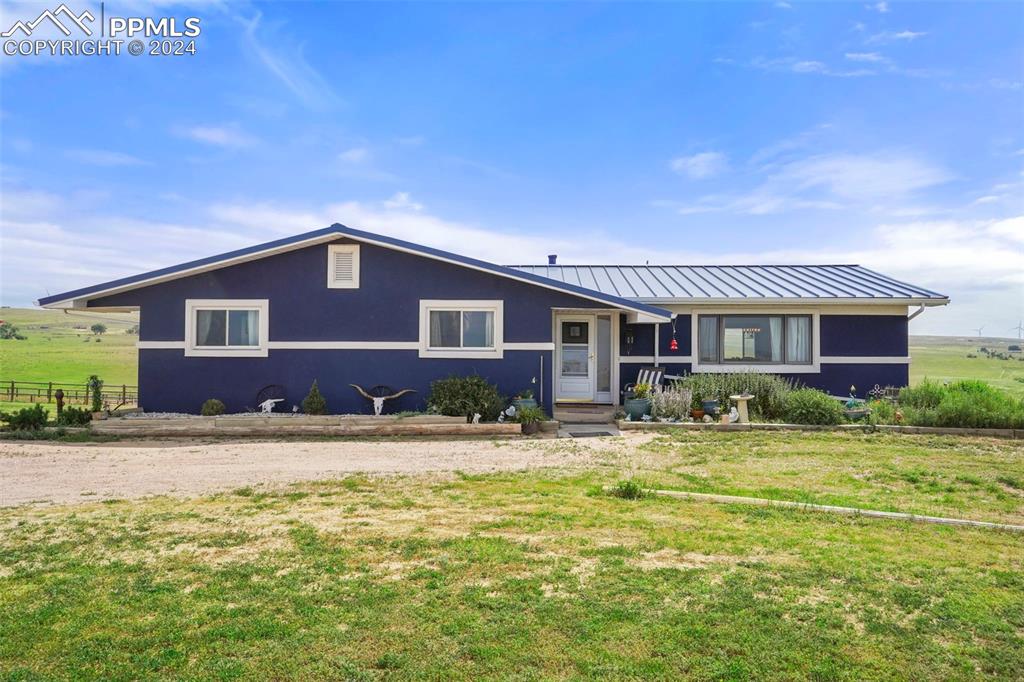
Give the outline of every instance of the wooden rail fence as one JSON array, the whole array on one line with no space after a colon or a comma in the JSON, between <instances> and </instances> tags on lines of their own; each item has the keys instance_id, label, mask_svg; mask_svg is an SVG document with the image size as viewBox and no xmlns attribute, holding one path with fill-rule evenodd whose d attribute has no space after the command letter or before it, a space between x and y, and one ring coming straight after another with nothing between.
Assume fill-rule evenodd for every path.
<instances>
[{"instance_id":1,"label":"wooden rail fence","mask_svg":"<svg viewBox=\"0 0 1024 682\"><path fill-rule=\"evenodd\" d=\"M59 389L63 391L65 404L74 405L78 404L87 405L91 402L89 386L85 383L43 382L31 382L0 379L0 401L14 402L55 403L54 392ZM125 384L118 385L104 384L101 394L104 401L112 407L118 405L137 405L139 387Z\"/></svg>"}]
</instances>

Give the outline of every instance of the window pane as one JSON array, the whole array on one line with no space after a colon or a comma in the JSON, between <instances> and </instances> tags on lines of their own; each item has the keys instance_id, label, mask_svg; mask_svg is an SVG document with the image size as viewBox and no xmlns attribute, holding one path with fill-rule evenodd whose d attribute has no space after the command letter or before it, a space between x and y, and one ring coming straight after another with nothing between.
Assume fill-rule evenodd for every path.
<instances>
[{"instance_id":1,"label":"window pane","mask_svg":"<svg viewBox=\"0 0 1024 682\"><path fill-rule=\"evenodd\" d=\"M493 311L467 311L462 313L463 317L463 347L484 348L493 348Z\"/></svg>"},{"instance_id":2,"label":"window pane","mask_svg":"<svg viewBox=\"0 0 1024 682\"><path fill-rule=\"evenodd\" d=\"M716 363L719 361L718 352L718 316L699 316L699 337L698 341L699 351L699 360L703 363Z\"/></svg>"},{"instance_id":3,"label":"window pane","mask_svg":"<svg viewBox=\"0 0 1024 682\"><path fill-rule=\"evenodd\" d=\"M195 342L197 346L224 346L226 342L226 310L196 310L196 338Z\"/></svg>"},{"instance_id":4,"label":"window pane","mask_svg":"<svg viewBox=\"0 0 1024 682\"><path fill-rule=\"evenodd\" d=\"M787 316L786 321L787 326L786 335L786 361L790 363L811 363L811 318L807 316Z\"/></svg>"},{"instance_id":5,"label":"window pane","mask_svg":"<svg viewBox=\"0 0 1024 682\"><path fill-rule=\"evenodd\" d=\"M783 320L782 316L723 316L723 362L782 362Z\"/></svg>"},{"instance_id":6,"label":"window pane","mask_svg":"<svg viewBox=\"0 0 1024 682\"><path fill-rule=\"evenodd\" d=\"M612 321L610 316L598 316L596 329L597 339L597 391L602 392L609 392L611 388L611 335Z\"/></svg>"},{"instance_id":7,"label":"window pane","mask_svg":"<svg viewBox=\"0 0 1024 682\"><path fill-rule=\"evenodd\" d=\"M259 341L259 310L229 310L228 315L228 346L259 346Z\"/></svg>"},{"instance_id":8,"label":"window pane","mask_svg":"<svg viewBox=\"0 0 1024 682\"><path fill-rule=\"evenodd\" d=\"M456 348L460 346L460 313L456 311L430 311L429 346L435 348Z\"/></svg>"}]
</instances>

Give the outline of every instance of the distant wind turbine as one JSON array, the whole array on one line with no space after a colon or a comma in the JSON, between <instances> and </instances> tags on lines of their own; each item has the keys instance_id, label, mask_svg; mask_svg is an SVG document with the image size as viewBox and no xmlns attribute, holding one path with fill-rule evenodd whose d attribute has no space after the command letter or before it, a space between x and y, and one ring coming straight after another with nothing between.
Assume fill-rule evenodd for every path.
<instances>
[{"instance_id":1,"label":"distant wind turbine","mask_svg":"<svg viewBox=\"0 0 1024 682\"><path fill-rule=\"evenodd\" d=\"M1024 339L1024 320L1019 321L1018 325L1010 329L1010 331L1017 331L1018 335L1018 339Z\"/></svg>"},{"instance_id":2,"label":"distant wind turbine","mask_svg":"<svg viewBox=\"0 0 1024 682\"><path fill-rule=\"evenodd\" d=\"M984 325L974 329L979 337L982 335L982 330L984 329Z\"/></svg>"}]
</instances>

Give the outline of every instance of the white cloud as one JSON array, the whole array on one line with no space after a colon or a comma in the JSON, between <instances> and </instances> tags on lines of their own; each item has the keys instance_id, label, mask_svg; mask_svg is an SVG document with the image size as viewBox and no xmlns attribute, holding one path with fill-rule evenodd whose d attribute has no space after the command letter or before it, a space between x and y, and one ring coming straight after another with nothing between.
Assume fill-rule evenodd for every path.
<instances>
[{"instance_id":1,"label":"white cloud","mask_svg":"<svg viewBox=\"0 0 1024 682\"><path fill-rule=\"evenodd\" d=\"M918 32L907 30L897 32L893 32L887 31L872 35L865 42L869 44L881 44L899 41L913 41L928 34L925 32Z\"/></svg>"},{"instance_id":2,"label":"white cloud","mask_svg":"<svg viewBox=\"0 0 1024 682\"><path fill-rule=\"evenodd\" d=\"M890 10L888 3L884 0L873 4L870 4L865 6L867 9L876 11L880 13L888 13Z\"/></svg>"},{"instance_id":3,"label":"white cloud","mask_svg":"<svg viewBox=\"0 0 1024 682\"><path fill-rule=\"evenodd\" d=\"M777 8L782 9L786 9L788 10L793 8L793 5L791 3L784 1L778 1L773 5Z\"/></svg>"},{"instance_id":4,"label":"white cloud","mask_svg":"<svg viewBox=\"0 0 1024 682\"><path fill-rule=\"evenodd\" d=\"M407 209L416 211L420 211L424 208L422 204L412 201L409 193L405 192L397 192L389 199L383 202L384 207L391 210L400 209Z\"/></svg>"},{"instance_id":5,"label":"white cloud","mask_svg":"<svg viewBox=\"0 0 1024 682\"><path fill-rule=\"evenodd\" d=\"M128 154L114 151L94 149L71 149L64 154L70 159L82 163L106 167L129 166L146 165L148 162Z\"/></svg>"},{"instance_id":6,"label":"white cloud","mask_svg":"<svg viewBox=\"0 0 1024 682\"><path fill-rule=\"evenodd\" d=\"M876 52L849 52L844 55L846 59L859 62L882 63L887 63L890 61L885 57Z\"/></svg>"},{"instance_id":7,"label":"white cloud","mask_svg":"<svg viewBox=\"0 0 1024 682\"><path fill-rule=\"evenodd\" d=\"M765 71L819 75L844 78L870 76L876 72L870 69L837 70L818 60L804 60L793 58L780 58L770 59L759 56L750 61L750 67Z\"/></svg>"},{"instance_id":8,"label":"white cloud","mask_svg":"<svg viewBox=\"0 0 1024 682\"><path fill-rule=\"evenodd\" d=\"M258 142L255 138L242 131L236 126L197 125L189 127L183 126L174 128L173 132L179 136L207 144L227 148L239 148L251 146Z\"/></svg>"},{"instance_id":9,"label":"white cloud","mask_svg":"<svg viewBox=\"0 0 1024 682\"><path fill-rule=\"evenodd\" d=\"M360 163L369 159L370 153L368 149L364 147L354 147L338 154L339 160L349 163Z\"/></svg>"},{"instance_id":10,"label":"white cloud","mask_svg":"<svg viewBox=\"0 0 1024 682\"><path fill-rule=\"evenodd\" d=\"M328 110L339 106L342 102L331 86L323 77L306 59L303 46L282 33L279 26L268 26L263 23L261 13L257 12L249 19L237 13L233 16L243 27L242 40L246 53L253 55L287 90L308 108L316 110Z\"/></svg>"},{"instance_id":11,"label":"white cloud","mask_svg":"<svg viewBox=\"0 0 1024 682\"><path fill-rule=\"evenodd\" d=\"M709 178L720 174L728 169L728 158L720 152L703 152L688 156L682 156L671 160L670 164L671 170L694 179L700 179Z\"/></svg>"}]
</instances>

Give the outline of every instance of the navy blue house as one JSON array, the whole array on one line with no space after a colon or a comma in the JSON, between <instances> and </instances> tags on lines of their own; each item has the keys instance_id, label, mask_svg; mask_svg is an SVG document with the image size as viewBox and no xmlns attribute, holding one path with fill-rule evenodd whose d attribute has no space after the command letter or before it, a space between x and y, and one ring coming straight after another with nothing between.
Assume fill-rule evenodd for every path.
<instances>
[{"instance_id":1,"label":"navy blue house","mask_svg":"<svg viewBox=\"0 0 1024 682\"><path fill-rule=\"evenodd\" d=\"M560 402L619 403L621 390L645 366L664 366L668 373L751 371L778 373L842 396L851 386L906 385L908 378L908 320L928 306L947 304L949 298L854 265L774 266L574 266L568 265L502 266L334 224L325 229L40 299L43 308L140 312L139 377L140 405L148 411L197 412L204 400L219 397L232 412L255 407L256 394L269 384L284 387L289 410L317 379L332 413L360 413L371 408L348 384L416 389L387 408L401 411L422 408L431 380L451 375L480 374L508 395L530 388L548 410Z\"/></svg>"}]
</instances>

